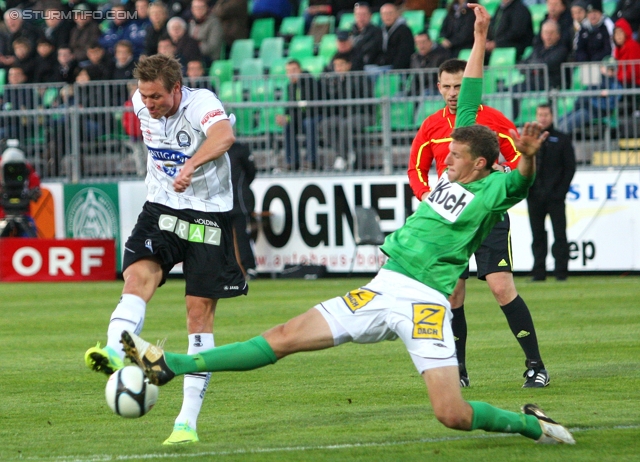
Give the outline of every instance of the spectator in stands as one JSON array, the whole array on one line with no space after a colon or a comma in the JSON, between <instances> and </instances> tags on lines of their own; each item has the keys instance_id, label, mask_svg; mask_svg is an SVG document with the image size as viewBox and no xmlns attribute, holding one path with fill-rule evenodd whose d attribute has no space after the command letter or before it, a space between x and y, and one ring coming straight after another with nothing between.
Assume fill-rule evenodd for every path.
<instances>
[{"instance_id":1,"label":"spectator in stands","mask_svg":"<svg viewBox=\"0 0 640 462\"><path fill-rule=\"evenodd\" d=\"M412 94L417 95L431 95L438 94L438 90L437 86L438 76L437 69L449 56L449 51L439 44L432 41L426 30L415 35L414 39L416 52L411 55L411 60L410 69L427 69L435 72L428 74L415 74L413 79Z\"/></svg>"},{"instance_id":2,"label":"spectator in stands","mask_svg":"<svg viewBox=\"0 0 640 462\"><path fill-rule=\"evenodd\" d=\"M146 32L147 28L151 23L149 16L149 12L150 4L149 0L135 0L135 10L136 16L134 19L138 26L138 29L142 35L143 40L146 44Z\"/></svg>"},{"instance_id":3,"label":"spectator in stands","mask_svg":"<svg viewBox=\"0 0 640 462\"><path fill-rule=\"evenodd\" d=\"M385 3L380 10L380 15L382 23L382 52L377 64L394 69L409 69L411 62L411 56L415 48L413 36L411 29L407 26L406 21L401 15L397 7L391 3Z\"/></svg>"},{"instance_id":4,"label":"spectator in stands","mask_svg":"<svg viewBox=\"0 0 640 462\"><path fill-rule=\"evenodd\" d=\"M158 53L158 41L162 38L168 37L166 29L166 25L168 18L167 6L159 1L156 1L149 6L149 18L150 24L146 26L145 41L145 54L148 56Z\"/></svg>"},{"instance_id":5,"label":"spectator in stands","mask_svg":"<svg viewBox=\"0 0 640 462\"><path fill-rule=\"evenodd\" d=\"M321 83L321 100L340 100L337 105L323 108L321 114L322 119L319 123L319 139L336 151L337 156L345 162L358 168L367 168L363 159L356 154L354 135L372 124L375 108L370 105L356 104L348 104L348 100L355 100L365 98L371 98L373 94L372 80L363 75L348 75L351 71L351 65L348 55L337 54L332 58L335 74L323 76Z\"/></svg>"},{"instance_id":6,"label":"spectator in stands","mask_svg":"<svg viewBox=\"0 0 640 462\"><path fill-rule=\"evenodd\" d=\"M516 60L519 61L526 47L532 46L534 35L531 15L527 7L523 4L522 0L502 0L491 21L488 36L486 51L490 54L495 48L516 47Z\"/></svg>"},{"instance_id":7,"label":"spectator in stands","mask_svg":"<svg viewBox=\"0 0 640 462\"><path fill-rule=\"evenodd\" d=\"M204 78L206 77L205 67L202 61L198 60L192 60L187 63L185 75L186 77L184 85L191 88L204 88L212 90L212 88L209 80Z\"/></svg>"},{"instance_id":8,"label":"spectator in stands","mask_svg":"<svg viewBox=\"0 0 640 462\"><path fill-rule=\"evenodd\" d=\"M69 84L74 83L76 74L75 72L78 65L70 48L66 47L58 49L57 53L58 65L54 82L65 82Z\"/></svg>"},{"instance_id":9,"label":"spectator in stands","mask_svg":"<svg viewBox=\"0 0 640 462\"><path fill-rule=\"evenodd\" d=\"M192 0L191 7L192 18L189 22L188 28L190 36L199 43L200 52L209 67L213 61L220 59L221 51L223 44L222 30L220 20L215 16L205 0Z\"/></svg>"},{"instance_id":10,"label":"spectator in stands","mask_svg":"<svg viewBox=\"0 0 640 462\"><path fill-rule=\"evenodd\" d=\"M568 133L572 133L576 130L583 131L590 128L592 125L603 126L608 123L604 119L617 112L617 105L621 98L621 95L612 95L611 91L623 88L616 77L615 63L611 57L608 61L600 67L601 77L600 85L587 87L586 90L591 91L599 90L599 96L583 96L579 97L574 106L573 110L563 116L558 122L558 128Z\"/></svg>"},{"instance_id":11,"label":"spectator in stands","mask_svg":"<svg viewBox=\"0 0 640 462\"><path fill-rule=\"evenodd\" d=\"M178 58L176 51L176 48L172 41L169 37L164 37L166 38L161 38L158 42L158 49L157 53L164 55L169 57Z\"/></svg>"},{"instance_id":12,"label":"spectator in stands","mask_svg":"<svg viewBox=\"0 0 640 462\"><path fill-rule=\"evenodd\" d=\"M348 31L340 30L336 34L336 38L337 48L336 53L340 53L349 55L352 65L352 71L362 71L364 67L360 55L355 54L353 46L353 41ZM325 72L333 72L333 64L331 60L325 68Z\"/></svg>"},{"instance_id":13,"label":"spectator in stands","mask_svg":"<svg viewBox=\"0 0 640 462\"><path fill-rule=\"evenodd\" d=\"M36 108L33 89L23 87L27 82L27 77L23 69L14 65L8 70L7 77L7 82L1 100L1 106L3 111L27 110ZM12 116L10 117L3 117L0 121L0 139L9 138L23 139L28 136L33 136L34 130L34 117L24 117Z\"/></svg>"},{"instance_id":14,"label":"spectator in stands","mask_svg":"<svg viewBox=\"0 0 640 462\"><path fill-rule=\"evenodd\" d=\"M176 48L176 56L184 68L186 67L186 63L192 60L201 60L202 57L198 43L187 33L187 24L181 17L172 17L167 23L167 31L170 38Z\"/></svg>"},{"instance_id":15,"label":"spectator in stands","mask_svg":"<svg viewBox=\"0 0 640 462\"><path fill-rule=\"evenodd\" d=\"M245 39L249 37L248 18L248 4L247 0L217 0L213 8L213 12L218 18L222 24L223 40L225 47L225 56L229 56L231 45L236 39Z\"/></svg>"},{"instance_id":16,"label":"spectator in stands","mask_svg":"<svg viewBox=\"0 0 640 462\"><path fill-rule=\"evenodd\" d=\"M91 11L88 5L84 3L79 3L73 9L75 26L71 31L70 35L69 46L77 62L82 63L87 60L87 48L92 44L98 41L101 35L99 24L95 21L91 15Z\"/></svg>"},{"instance_id":17,"label":"spectator in stands","mask_svg":"<svg viewBox=\"0 0 640 462\"><path fill-rule=\"evenodd\" d=\"M558 22L552 19L547 19L542 23L540 33L541 41L535 45L531 56L523 61L522 64L546 64L548 69L549 83L549 87L557 89L561 88L561 64L567 62L570 51L567 47L567 43L563 40L561 26ZM542 71L534 70L527 73L527 78L526 87L521 87L520 91L545 91L544 75Z\"/></svg>"},{"instance_id":18,"label":"spectator in stands","mask_svg":"<svg viewBox=\"0 0 640 462\"><path fill-rule=\"evenodd\" d=\"M14 66L22 68L27 78L26 83L33 83L37 63L31 46L31 42L25 37L20 37L13 41L12 45L15 57Z\"/></svg>"},{"instance_id":19,"label":"spectator in stands","mask_svg":"<svg viewBox=\"0 0 640 462\"><path fill-rule=\"evenodd\" d=\"M55 81L55 74L56 76L58 66L57 55L55 48L52 43L45 38L38 40L36 61L34 77L33 81L36 83L47 83Z\"/></svg>"},{"instance_id":20,"label":"spectator in stands","mask_svg":"<svg viewBox=\"0 0 640 462\"><path fill-rule=\"evenodd\" d=\"M582 27L582 23L586 20L587 13L586 12L587 5L586 0L574 0L571 6L571 14L573 22L573 34L572 51L571 55L574 56L577 49L578 38L579 38Z\"/></svg>"},{"instance_id":21,"label":"spectator in stands","mask_svg":"<svg viewBox=\"0 0 640 462\"><path fill-rule=\"evenodd\" d=\"M341 17L344 13L348 13L353 12L353 9L356 2L355 0L309 0L308 6L305 10L303 14L305 21L305 32L308 31L314 17L318 15L333 15L335 18L336 24L339 24Z\"/></svg>"},{"instance_id":22,"label":"spectator in stands","mask_svg":"<svg viewBox=\"0 0 640 462\"><path fill-rule=\"evenodd\" d=\"M18 38L26 38L31 43L30 50L35 50L37 41L42 37L41 31L33 23L23 21L22 16L22 11L15 8L11 8L4 13L4 22L7 32L6 40L7 46L0 58L0 67L8 68L14 65L16 58L10 45Z\"/></svg>"},{"instance_id":23,"label":"spectator in stands","mask_svg":"<svg viewBox=\"0 0 640 462\"><path fill-rule=\"evenodd\" d=\"M115 45L121 40L128 40L133 46L135 58L144 53L144 47L146 35L146 31L140 29L139 25L136 21L132 20L126 6L122 4L117 4L112 7L111 11L113 15L113 19L109 23L107 28L100 38L100 43L112 56L115 52Z\"/></svg>"},{"instance_id":24,"label":"spectator in stands","mask_svg":"<svg viewBox=\"0 0 640 462\"><path fill-rule=\"evenodd\" d=\"M139 119L133 111L133 104L132 99L133 95L137 89L137 83L128 83L127 88L129 93L129 97L123 106L128 109L123 113L122 122L125 133L130 137L131 141L138 141L142 140L142 132Z\"/></svg>"},{"instance_id":25,"label":"spectator in stands","mask_svg":"<svg viewBox=\"0 0 640 462\"><path fill-rule=\"evenodd\" d=\"M364 2L355 3L354 10L354 24L351 32L354 54L357 58L364 66L377 64L379 57L382 52L382 32L380 28L371 23L371 8L368 3Z\"/></svg>"},{"instance_id":26,"label":"spectator in stands","mask_svg":"<svg viewBox=\"0 0 640 462\"><path fill-rule=\"evenodd\" d=\"M257 19L266 18L275 18L275 28L278 30L283 19L294 14L293 6L291 0L254 0L250 17L250 21L251 23Z\"/></svg>"},{"instance_id":27,"label":"spectator in stands","mask_svg":"<svg viewBox=\"0 0 640 462\"><path fill-rule=\"evenodd\" d=\"M627 88L640 88L640 64L636 63L632 64L625 63L625 61L640 61L640 44L633 39L633 32L630 24L626 19L620 18L615 23L614 36L613 36L615 47L613 53L613 57L617 60L618 66L618 70L617 77L621 84Z\"/></svg>"},{"instance_id":28,"label":"spectator in stands","mask_svg":"<svg viewBox=\"0 0 640 462\"><path fill-rule=\"evenodd\" d=\"M128 40L120 40L115 47L115 66L112 75L112 79L117 80L127 80L133 78L133 71L136 63L134 59L133 46Z\"/></svg>"},{"instance_id":29,"label":"spectator in stands","mask_svg":"<svg viewBox=\"0 0 640 462\"><path fill-rule=\"evenodd\" d=\"M70 37L71 31L74 26L73 22L69 19L63 18L62 13L59 7L55 8L47 8L45 11L45 22L46 26L44 30L44 36L52 43L53 43L56 49L69 46Z\"/></svg>"},{"instance_id":30,"label":"spectator in stands","mask_svg":"<svg viewBox=\"0 0 640 462\"><path fill-rule=\"evenodd\" d=\"M299 151L298 135L304 135L306 140L306 158L308 166L314 169L316 165L317 137L317 126L319 119L316 108L309 108L304 105L287 106L285 115L280 114L276 116L276 124L284 128L284 139L287 170L297 170L301 167ZM315 79L307 72L303 71L298 60L290 59L285 66L287 76L289 81L287 87L288 101L292 102L311 101L319 99L319 88Z\"/></svg>"},{"instance_id":31,"label":"spectator in stands","mask_svg":"<svg viewBox=\"0 0 640 462\"><path fill-rule=\"evenodd\" d=\"M640 2L636 0L618 0L615 10L612 15L612 19L615 21L622 18L627 20L634 34L634 39L638 40L638 31L640 27Z\"/></svg>"},{"instance_id":32,"label":"spectator in stands","mask_svg":"<svg viewBox=\"0 0 640 462\"><path fill-rule=\"evenodd\" d=\"M609 29L606 23L607 18L602 14L602 4L601 0L588 0L587 7L587 20L583 21L579 34L575 56L575 60L579 62L587 62L600 61L612 55L612 41L611 39L613 28Z\"/></svg>"},{"instance_id":33,"label":"spectator in stands","mask_svg":"<svg viewBox=\"0 0 640 462\"><path fill-rule=\"evenodd\" d=\"M467 0L453 0L447 8L447 12L440 29L439 40L443 47L449 51L449 58L457 58L462 49L469 49L473 46L474 36L473 34L475 17L472 9L467 8Z\"/></svg>"},{"instance_id":34,"label":"spectator in stands","mask_svg":"<svg viewBox=\"0 0 640 462\"><path fill-rule=\"evenodd\" d=\"M574 34L573 25L573 20L572 15L565 2L567 0L546 0L547 12L542 22L544 22L550 19L556 21L559 25L561 33L561 42L568 50L572 50ZM541 28L539 33L535 38L533 44L534 46L539 44L542 41Z\"/></svg>"},{"instance_id":35,"label":"spectator in stands","mask_svg":"<svg viewBox=\"0 0 640 462\"><path fill-rule=\"evenodd\" d=\"M93 44L89 45L87 52L87 56L90 64L86 67L90 67L94 68L93 73L95 76L95 80L109 80L113 78L115 64L114 60L99 43L97 40Z\"/></svg>"}]
</instances>

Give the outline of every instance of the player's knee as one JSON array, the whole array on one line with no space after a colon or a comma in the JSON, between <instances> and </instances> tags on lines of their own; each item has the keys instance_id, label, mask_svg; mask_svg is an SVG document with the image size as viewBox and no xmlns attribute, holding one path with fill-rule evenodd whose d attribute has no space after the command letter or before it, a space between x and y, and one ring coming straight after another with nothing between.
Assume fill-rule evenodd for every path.
<instances>
[{"instance_id":1,"label":"player's knee","mask_svg":"<svg viewBox=\"0 0 640 462\"><path fill-rule=\"evenodd\" d=\"M435 411L436 419L448 428L462 430L467 430L469 427L468 423L468 419L460 412L454 409L450 408L443 408Z\"/></svg>"},{"instance_id":2,"label":"player's knee","mask_svg":"<svg viewBox=\"0 0 640 462\"><path fill-rule=\"evenodd\" d=\"M289 330L286 324L282 324L274 327L265 332L263 336L270 345L278 359L295 352L295 338L290 328Z\"/></svg>"}]
</instances>

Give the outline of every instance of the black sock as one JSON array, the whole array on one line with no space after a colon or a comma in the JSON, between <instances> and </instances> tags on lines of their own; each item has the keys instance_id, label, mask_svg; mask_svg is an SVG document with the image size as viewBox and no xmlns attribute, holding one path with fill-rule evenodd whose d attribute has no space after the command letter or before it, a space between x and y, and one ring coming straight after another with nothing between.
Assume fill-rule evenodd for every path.
<instances>
[{"instance_id":1,"label":"black sock","mask_svg":"<svg viewBox=\"0 0 640 462\"><path fill-rule=\"evenodd\" d=\"M501 307L507 319L509 325L513 334L516 338L525 354L527 360L537 361L540 368L544 368L540 355L537 338L531 315L529 310L523 299L518 295L513 301L506 305Z\"/></svg>"},{"instance_id":2,"label":"black sock","mask_svg":"<svg viewBox=\"0 0 640 462\"><path fill-rule=\"evenodd\" d=\"M452 329L455 341L458 362L464 366L466 359L467 324L464 309L464 305L463 305L456 309L452 309L453 318L452 319Z\"/></svg>"}]
</instances>

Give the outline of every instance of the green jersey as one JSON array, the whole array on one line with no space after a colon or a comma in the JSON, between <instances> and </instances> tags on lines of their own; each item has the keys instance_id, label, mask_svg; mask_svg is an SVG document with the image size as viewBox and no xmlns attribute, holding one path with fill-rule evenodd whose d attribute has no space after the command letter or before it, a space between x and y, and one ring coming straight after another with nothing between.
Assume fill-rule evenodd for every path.
<instances>
[{"instance_id":1,"label":"green jersey","mask_svg":"<svg viewBox=\"0 0 640 462\"><path fill-rule=\"evenodd\" d=\"M507 175L496 171L484 178L467 184L449 182L447 175L443 174L427 198L401 228L387 236L381 250L390 257L384 268L398 272L421 282L447 296L451 294L459 277L465 269L472 254L476 251L498 221L502 220L505 212L526 197L534 178L526 178L516 170ZM459 100L456 126L466 126L474 123L481 96L482 79L463 79Z\"/></svg>"}]
</instances>

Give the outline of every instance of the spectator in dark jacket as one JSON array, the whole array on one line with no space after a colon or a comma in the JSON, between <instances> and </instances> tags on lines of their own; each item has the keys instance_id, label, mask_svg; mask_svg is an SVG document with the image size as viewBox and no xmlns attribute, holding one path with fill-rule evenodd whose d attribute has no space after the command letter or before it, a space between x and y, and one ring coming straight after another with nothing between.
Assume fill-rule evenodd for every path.
<instances>
[{"instance_id":1,"label":"spectator in dark jacket","mask_svg":"<svg viewBox=\"0 0 640 462\"><path fill-rule=\"evenodd\" d=\"M133 71L136 63L134 59L133 45L128 40L120 40L115 47L115 68L113 69L112 78L115 80L127 80L133 78Z\"/></svg>"},{"instance_id":2,"label":"spectator in dark jacket","mask_svg":"<svg viewBox=\"0 0 640 462\"><path fill-rule=\"evenodd\" d=\"M439 35L442 46L449 51L450 58L457 58L462 49L470 49L474 41L474 26L475 16L472 9L467 8L467 0L453 0L447 9L447 13L441 26Z\"/></svg>"},{"instance_id":3,"label":"spectator in dark jacket","mask_svg":"<svg viewBox=\"0 0 640 462\"><path fill-rule=\"evenodd\" d=\"M618 0L615 11L612 15L612 19L615 21L622 18L628 21L632 30L634 31L635 37L637 40L637 32L640 27L640 2L636 0Z\"/></svg>"},{"instance_id":4,"label":"spectator in dark jacket","mask_svg":"<svg viewBox=\"0 0 640 462\"><path fill-rule=\"evenodd\" d=\"M276 124L284 128L284 139L287 167L291 170L298 170L301 166L299 153L300 149L297 138L298 135L304 135L306 139L306 159L309 167L315 168L316 162L318 113L316 108L310 108L295 105L287 107L285 114L276 116ZM318 100L320 96L317 82L309 73L303 71L299 61L292 59L286 63L286 72L289 82L286 89L289 102L297 102Z\"/></svg>"},{"instance_id":5,"label":"spectator in dark jacket","mask_svg":"<svg viewBox=\"0 0 640 462\"><path fill-rule=\"evenodd\" d=\"M599 0L589 0L587 4L587 20L583 21L582 25L578 38L575 56L575 60L579 62L585 62L600 61L607 57L612 55L612 46L611 35L606 23L607 18L602 14L602 2Z\"/></svg>"},{"instance_id":6,"label":"spectator in dark jacket","mask_svg":"<svg viewBox=\"0 0 640 462\"><path fill-rule=\"evenodd\" d=\"M379 57L382 52L382 32L380 28L371 23L371 10L368 4L361 2L354 7L354 24L351 33L354 50L354 53L364 66L377 64Z\"/></svg>"},{"instance_id":7,"label":"spectator in dark jacket","mask_svg":"<svg viewBox=\"0 0 640 462\"><path fill-rule=\"evenodd\" d=\"M69 42L69 46L77 62L83 62L87 60L87 50L88 46L98 41L101 35L99 24L94 20L90 14L90 9L88 5L84 3L80 3L73 8L74 15L73 19L76 26L71 30Z\"/></svg>"},{"instance_id":8,"label":"spectator in dark jacket","mask_svg":"<svg viewBox=\"0 0 640 462\"><path fill-rule=\"evenodd\" d=\"M187 23L182 18L174 17L167 22L167 31L172 41L176 47L176 53L184 69L186 66L187 62L194 60L201 60L202 58L198 42L190 36L189 37Z\"/></svg>"},{"instance_id":9,"label":"spectator in dark jacket","mask_svg":"<svg viewBox=\"0 0 640 462\"><path fill-rule=\"evenodd\" d=\"M557 130L553 125L553 118L551 107L547 104L539 105L536 112L536 119L550 135L542 145L536 157L536 177L534 183L530 188L527 200L529 213L529 218L533 237L532 248L534 262L532 273L533 281L542 281L546 279L546 258L548 249L547 234L545 223L546 215L550 217L553 230L554 242L551 248L555 263L555 275L558 280L566 280L568 275L569 247L566 234L566 223L565 200L576 169L576 162L574 149L571 143L571 138L566 134Z\"/></svg>"},{"instance_id":10,"label":"spectator in dark jacket","mask_svg":"<svg viewBox=\"0 0 640 462\"><path fill-rule=\"evenodd\" d=\"M22 68L27 78L27 83L33 83L37 64L34 51L31 47L31 42L25 37L20 37L13 41L13 47L15 58L14 66Z\"/></svg>"},{"instance_id":11,"label":"spectator in dark jacket","mask_svg":"<svg viewBox=\"0 0 640 462\"><path fill-rule=\"evenodd\" d=\"M225 46L225 55L229 57L229 51L232 43L238 39L245 39L249 37L248 18L248 4L247 0L217 0L213 8L213 12L219 19L222 25L223 39Z\"/></svg>"},{"instance_id":12,"label":"spectator in dark jacket","mask_svg":"<svg viewBox=\"0 0 640 462\"><path fill-rule=\"evenodd\" d=\"M168 18L168 12L166 7L163 3L156 1L149 6L149 18L150 24L146 26L145 43L145 54L148 56L158 53L158 41L162 38L168 37L166 29L166 25Z\"/></svg>"},{"instance_id":13,"label":"spectator in dark jacket","mask_svg":"<svg viewBox=\"0 0 640 462\"><path fill-rule=\"evenodd\" d=\"M106 50L96 41L87 48L87 56L90 64L86 67L93 67L91 74L95 76L93 80L108 80L112 79L115 65L113 57L106 53Z\"/></svg>"},{"instance_id":14,"label":"spectator in dark jacket","mask_svg":"<svg viewBox=\"0 0 640 462\"><path fill-rule=\"evenodd\" d=\"M45 21L46 25L44 32L44 36L53 43L56 49L69 46L69 43L71 31L74 26L73 22L70 20L62 17L60 8L48 8L46 11Z\"/></svg>"},{"instance_id":15,"label":"spectator in dark jacket","mask_svg":"<svg viewBox=\"0 0 640 462\"><path fill-rule=\"evenodd\" d=\"M70 48L59 48L57 52L58 65L54 82L65 82L69 84L75 82L77 63Z\"/></svg>"},{"instance_id":16,"label":"spectator in dark jacket","mask_svg":"<svg viewBox=\"0 0 640 462\"><path fill-rule=\"evenodd\" d=\"M535 45L531 56L522 62L524 64L546 64L548 69L549 83L549 87L559 89L561 85L561 64L567 62L570 51L563 40L561 33L561 27L559 23L550 19L542 23L540 33L541 41ZM544 91L545 85L542 72L535 72L535 75L528 74L530 81L526 91Z\"/></svg>"},{"instance_id":17,"label":"spectator in dark jacket","mask_svg":"<svg viewBox=\"0 0 640 462\"><path fill-rule=\"evenodd\" d=\"M522 54L527 47L532 45L534 36L531 15L528 9L521 0L503 0L491 20L490 24L486 49L488 56L495 48L516 47L516 60L519 61Z\"/></svg>"},{"instance_id":18,"label":"spectator in dark jacket","mask_svg":"<svg viewBox=\"0 0 640 462\"><path fill-rule=\"evenodd\" d=\"M47 83L55 81L55 77L58 67L57 54L52 43L45 38L38 40L35 72L33 80L36 83Z\"/></svg>"},{"instance_id":19,"label":"spectator in dark jacket","mask_svg":"<svg viewBox=\"0 0 640 462\"><path fill-rule=\"evenodd\" d=\"M394 4L388 3L381 7L380 13L382 24L382 52L378 63L382 66L389 66L393 69L409 69L411 61L411 56L414 50L414 44L413 35L406 23L406 21L401 15L397 7Z\"/></svg>"}]
</instances>

